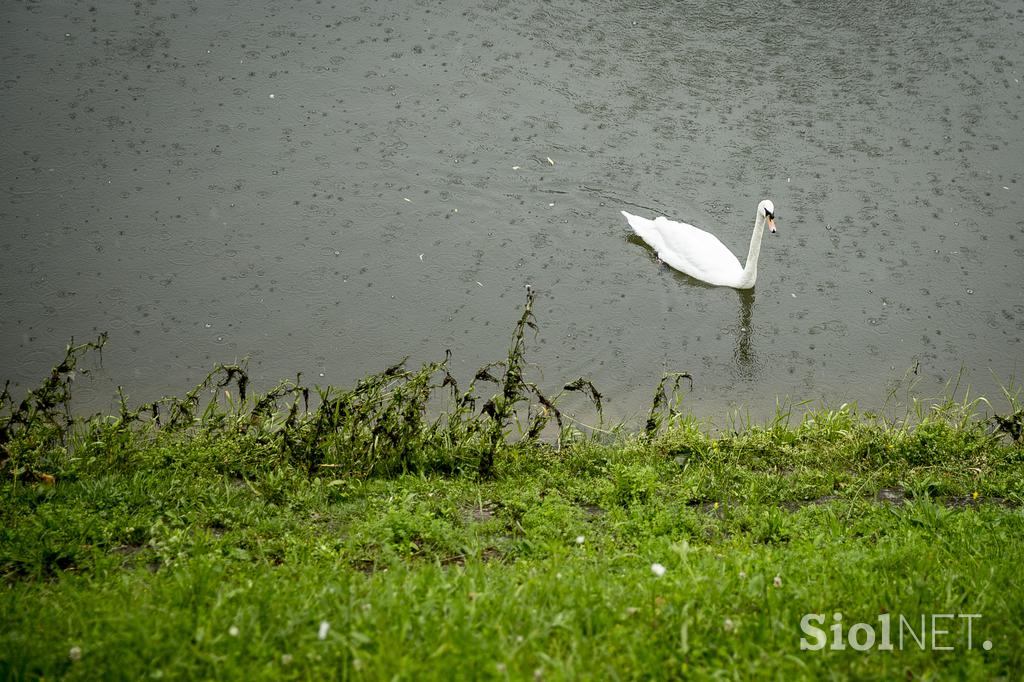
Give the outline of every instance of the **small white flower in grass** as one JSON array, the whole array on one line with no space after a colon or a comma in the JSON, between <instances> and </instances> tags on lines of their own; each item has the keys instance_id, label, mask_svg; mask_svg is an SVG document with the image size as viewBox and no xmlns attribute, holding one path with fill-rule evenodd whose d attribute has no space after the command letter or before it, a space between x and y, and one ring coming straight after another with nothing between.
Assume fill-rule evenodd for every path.
<instances>
[{"instance_id":1,"label":"small white flower in grass","mask_svg":"<svg viewBox=\"0 0 1024 682\"><path fill-rule=\"evenodd\" d=\"M293 656L287 653L286 654L282 654L281 659L281 665L287 665L291 664L293 660Z\"/></svg>"},{"instance_id":2,"label":"small white flower in grass","mask_svg":"<svg viewBox=\"0 0 1024 682\"><path fill-rule=\"evenodd\" d=\"M318 639L322 641L326 639L330 629L330 623L325 620L320 622L318 633Z\"/></svg>"},{"instance_id":3,"label":"small white flower in grass","mask_svg":"<svg viewBox=\"0 0 1024 682\"><path fill-rule=\"evenodd\" d=\"M774 578L773 583L774 587L779 588L782 586L782 579L780 575L776 575Z\"/></svg>"},{"instance_id":4,"label":"small white flower in grass","mask_svg":"<svg viewBox=\"0 0 1024 682\"><path fill-rule=\"evenodd\" d=\"M740 579L746 579L747 575L746 572L741 570L738 575Z\"/></svg>"},{"instance_id":5,"label":"small white flower in grass","mask_svg":"<svg viewBox=\"0 0 1024 682\"><path fill-rule=\"evenodd\" d=\"M500 662L496 664L496 669L497 673L503 675L507 672L507 668L506 664Z\"/></svg>"},{"instance_id":6,"label":"small white flower in grass","mask_svg":"<svg viewBox=\"0 0 1024 682\"><path fill-rule=\"evenodd\" d=\"M736 628L734 623L731 619L727 618L723 622L723 627L726 632L731 632Z\"/></svg>"},{"instance_id":7,"label":"small white flower in grass","mask_svg":"<svg viewBox=\"0 0 1024 682\"><path fill-rule=\"evenodd\" d=\"M239 629L237 626L233 625L231 627L230 625L228 632L230 636L234 637L238 637L240 633Z\"/></svg>"},{"instance_id":8,"label":"small white flower in grass","mask_svg":"<svg viewBox=\"0 0 1024 682\"><path fill-rule=\"evenodd\" d=\"M78 646L72 646L69 651L69 659L72 661L79 661L82 656L82 649Z\"/></svg>"},{"instance_id":9,"label":"small white flower in grass","mask_svg":"<svg viewBox=\"0 0 1024 682\"><path fill-rule=\"evenodd\" d=\"M653 563L651 566L651 570L654 575L660 577L664 575L666 571L666 569L662 564L658 563Z\"/></svg>"},{"instance_id":10,"label":"small white flower in grass","mask_svg":"<svg viewBox=\"0 0 1024 682\"><path fill-rule=\"evenodd\" d=\"M585 541L585 537L582 535L578 535L576 538L576 543L582 545Z\"/></svg>"}]
</instances>

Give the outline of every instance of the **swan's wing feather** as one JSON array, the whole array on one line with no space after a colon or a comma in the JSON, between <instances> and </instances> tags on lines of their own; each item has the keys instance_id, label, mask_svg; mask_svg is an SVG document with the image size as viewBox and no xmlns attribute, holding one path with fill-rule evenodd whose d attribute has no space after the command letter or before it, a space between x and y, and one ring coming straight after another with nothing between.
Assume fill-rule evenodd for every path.
<instances>
[{"instance_id":1,"label":"swan's wing feather","mask_svg":"<svg viewBox=\"0 0 1024 682\"><path fill-rule=\"evenodd\" d=\"M633 215L622 211L633 230L650 246L655 250L661 260L676 269L709 283L719 285L735 285L742 276L743 267L733 253L715 236L694 226L660 217L653 220Z\"/></svg>"},{"instance_id":2,"label":"swan's wing feather","mask_svg":"<svg viewBox=\"0 0 1024 682\"><path fill-rule=\"evenodd\" d=\"M661 234L667 257L686 263L687 267L703 273L742 271L742 266L732 252L714 235L690 224L673 221L663 217L654 220L655 227ZM661 259L670 262L665 258Z\"/></svg>"}]
</instances>

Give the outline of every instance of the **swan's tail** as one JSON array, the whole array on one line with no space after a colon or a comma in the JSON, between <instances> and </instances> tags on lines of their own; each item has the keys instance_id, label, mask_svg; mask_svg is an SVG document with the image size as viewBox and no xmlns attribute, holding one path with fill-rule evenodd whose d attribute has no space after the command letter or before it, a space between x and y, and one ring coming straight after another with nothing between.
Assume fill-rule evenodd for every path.
<instances>
[{"instance_id":1,"label":"swan's tail","mask_svg":"<svg viewBox=\"0 0 1024 682\"><path fill-rule=\"evenodd\" d=\"M648 244L657 250L660 250L661 241L659 233L654 228L654 221L649 219L634 215L622 210L621 212L635 233Z\"/></svg>"}]
</instances>

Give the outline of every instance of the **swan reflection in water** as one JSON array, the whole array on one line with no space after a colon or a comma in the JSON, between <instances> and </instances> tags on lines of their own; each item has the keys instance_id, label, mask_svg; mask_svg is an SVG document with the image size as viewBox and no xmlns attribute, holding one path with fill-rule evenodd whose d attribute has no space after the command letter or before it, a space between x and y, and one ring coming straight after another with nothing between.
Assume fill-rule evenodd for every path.
<instances>
[{"instance_id":1,"label":"swan reflection in water","mask_svg":"<svg viewBox=\"0 0 1024 682\"><path fill-rule=\"evenodd\" d=\"M755 288L734 289L738 311L738 324L729 329L735 333L734 354L735 369L738 379L749 380L755 378L760 372L762 365L752 344L753 322L753 311L756 298ZM667 268L679 284L710 291L719 290L718 286L712 285L682 273L668 266ZM626 241L651 251L650 247L638 235L632 234L626 237Z\"/></svg>"},{"instance_id":2,"label":"swan reflection in water","mask_svg":"<svg viewBox=\"0 0 1024 682\"><path fill-rule=\"evenodd\" d=\"M757 375L759 368L757 357L751 346L752 314L756 295L753 288L737 290L739 301L739 323L734 351L734 357L739 375L744 379L752 379Z\"/></svg>"}]
</instances>

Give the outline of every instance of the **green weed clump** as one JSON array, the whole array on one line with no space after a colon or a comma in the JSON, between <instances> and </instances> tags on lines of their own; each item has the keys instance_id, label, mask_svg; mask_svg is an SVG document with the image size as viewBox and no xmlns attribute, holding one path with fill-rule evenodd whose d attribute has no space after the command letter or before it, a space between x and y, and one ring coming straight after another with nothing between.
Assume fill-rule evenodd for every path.
<instances>
[{"instance_id":1,"label":"green weed clump","mask_svg":"<svg viewBox=\"0 0 1024 682\"><path fill-rule=\"evenodd\" d=\"M69 406L71 382L79 355L104 346L105 334L97 342L69 347L65 358L40 387L16 404L6 387L0 398L0 444L9 456L0 461L0 470L27 480L35 476L52 477L55 470L66 476L69 458L109 466L123 466L125 457L137 452L131 445L141 440L166 445L177 442L212 441L235 452L239 457L210 464L237 469L240 474L254 466L298 466L313 476L326 470L365 477L390 476L416 471L448 474L472 470L485 479L494 475L497 457L516 448L516 442L535 443L553 420L561 432L564 426L557 403L566 390L586 393L601 417L601 395L589 380L581 377L564 385L559 394L549 397L525 375L527 330L537 330L533 309L535 293L528 287L526 304L513 332L506 359L480 368L463 392L450 370L450 357L410 370L403 361L362 379L351 389L305 386L299 378L282 382L264 394L252 394L245 364L218 364L200 383L182 397L170 396L131 409L122 392L119 415L81 422L72 419ZM448 409L430 411L436 394L448 390ZM483 401L477 384L495 383L498 392Z\"/></svg>"},{"instance_id":2,"label":"green weed clump","mask_svg":"<svg viewBox=\"0 0 1024 682\"><path fill-rule=\"evenodd\" d=\"M220 365L188 394L131 408L124 397L117 414L77 421L69 412L70 385L79 356L104 344L73 345L41 387L18 402L5 389L0 409L0 679L628 679L743 678L764 679L1017 678L1024 667L1024 615L1018 563L1024 549L1024 454L1016 427L1021 411L1011 392L1009 413L985 418L979 401L945 399L896 419L861 413L852 405L796 413L784 404L770 422L715 429L690 417L681 403L688 374L668 374L658 386L644 430L577 430L525 373L526 337L534 324L531 291L504 361L482 368L463 391L450 372L449 359L411 370L401 362L348 388L306 387L300 377L255 394L243 365ZM857 622L879 629L882 617L892 617L894 650L856 650L845 636ZM802 619L818 613L830 644L819 650L801 649ZM562 388L586 392L600 412L601 395L582 378ZM830 646L836 622L843 624L842 648ZM921 646L899 624L911 623ZM449 408L434 410L438 392ZM495 384L489 398L477 386Z\"/></svg>"}]
</instances>

